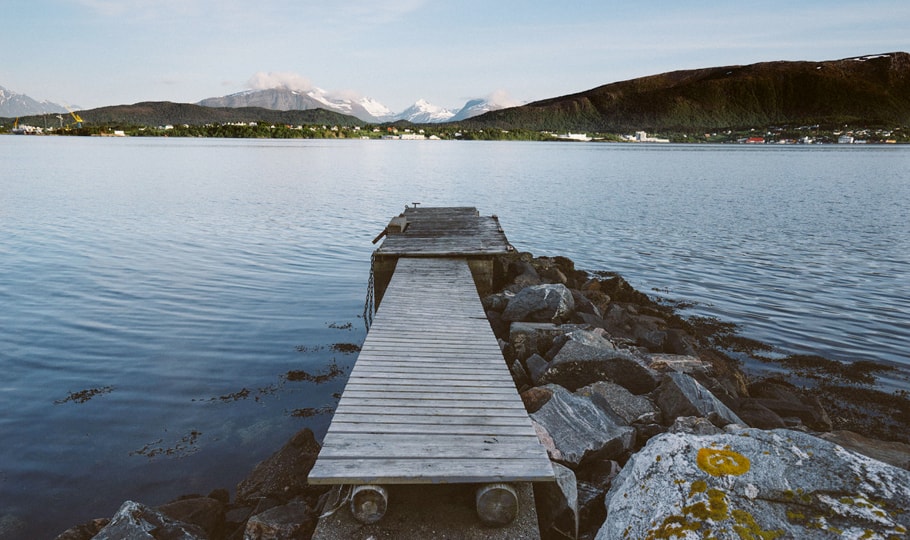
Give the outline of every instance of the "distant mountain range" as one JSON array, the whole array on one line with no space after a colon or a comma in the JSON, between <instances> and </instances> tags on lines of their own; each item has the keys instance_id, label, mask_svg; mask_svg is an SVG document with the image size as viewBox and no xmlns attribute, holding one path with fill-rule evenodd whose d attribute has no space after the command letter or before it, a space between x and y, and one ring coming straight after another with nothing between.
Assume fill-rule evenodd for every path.
<instances>
[{"instance_id":1,"label":"distant mountain range","mask_svg":"<svg viewBox=\"0 0 910 540\"><path fill-rule=\"evenodd\" d=\"M202 106L235 108L244 107L260 107L268 109L288 111L321 108L355 117L367 123L380 123L404 121L420 124L462 120L494 110L501 109L505 107L490 100L480 99L470 100L461 109L454 111L434 105L423 99L418 100L412 106L397 114L384 105L370 98L350 99L334 97L322 89L296 90L284 87L259 90L249 90L221 97L207 98L197 103Z\"/></svg>"},{"instance_id":2,"label":"distant mountain range","mask_svg":"<svg viewBox=\"0 0 910 540\"><path fill-rule=\"evenodd\" d=\"M491 112L467 121L466 125L560 131L564 130L620 133L635 130L660 131L685 131L789 125L823 125L910 126L910 53L896 52L820 62L773 62L678 71L613 83L576 94L544 100L517 107Z\"/></svg>"},{"instance_id":3,"label":"distant mountain range","mask_svg":"<svg viewBox=\"0 0 910 540\"><path fill-rule=\"evenodd\" d=\"M896 52L817 62L773 62L678 71L609 84L586 91L509 108L484 99L468 101L459 111L451 111L420 100L397 115L376 100L337 98L315 87L305 91L282 88L251 90L190 104L151 102L78 111L86 123L129 125L195 124L255 121L293 124L310 123L352 125L406 121L418 124L456 122L463 127L611 133L625 133L636 130L685 132L756 127L814 125L910 126L910 53ZM65 111L62 107L39 102L0 87L0 116L10 117ZM12 105L33 107L25 114Z\"/></svg>"},{"instance_id":4,"label":"distant mountain range","mask_svg":"<svg viewBox=\"0 0 910 540\"><path fill-rule=\"evenodd\" d=\"M69 113L63 106L47 101L38 101L24 94L19 94L0 86L0 117L15 117L31 115Z\"/></svg>"}]
</instances>

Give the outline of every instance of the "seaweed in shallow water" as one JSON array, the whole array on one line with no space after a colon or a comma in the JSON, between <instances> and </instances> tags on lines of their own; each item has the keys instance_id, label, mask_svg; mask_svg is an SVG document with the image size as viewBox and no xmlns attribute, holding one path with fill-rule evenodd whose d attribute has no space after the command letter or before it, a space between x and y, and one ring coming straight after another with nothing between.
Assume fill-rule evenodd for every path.
<instances>
[{"instance_id":1,"label":"seaweed in shallow water","mask_svg":"<svg viewBox=\"0 0 910 540\"><path fill-rule=\"evenodd\" d=\"M55 400L54 404L62 404L67 402L80 403L84 403L98 395L109 393L113 390L113 386L106 386L104 387L100 387L87 389L76 392L70 392L67 397L61 400Z\"/></svg>"},{"instance_id":2,"label":"seaweed in shallow water","mask_svg":"<svg viewBox=\"0 0 910 540\"><path fill-rule=\"evenodd\" d=\"M829 359L818 355L808 355L796 354L780 359L772 360L788 368L803 377L818 379L835 379L850 383L874 384L875 380L875 375L882 372L895 371L895 367L867 360L863 360L847 363Z\"/></svg>"},{"instance_id":3,"label":"seaweed in shallow water","mask_svg":"<svg viewBox=\"0 0 910 540\"><path fill-rule=\"evenodd\" d=\"M322 384L331 380L345 372L334 363L330 365L327 373L315 375L309 373L303 370L292 370L287 372L284 377L287 381L296 382L300 381L311 382L318 384Z\"/></svg>"},{"instance_id":4,"label":"seaweed in shallow water","mask_svg":"<svg viewBox=\"0 0 910 540\"><path fill-rule=\"evenodd\" d=\"M197 442L202 433L196 430L192 430L173 445L168 447L160 446L164 439L159 439L151 443L146 444L143 448L130 452L130 455L140 455L145 456L150 459L160 456L178 457L186 457L198 451Z\"/></svg>"},{"instance_id":5,"label":"seaweed in shallow water","mask_svg":"<svg viewBox=\"0 0 910 540\"><path fill-rule=\"evenodd\" d=\"M315 416L327 414L331 414L335 408L326 406L325 407L311 408L313 407L304 408L300 408L292 410L289 414L293 417L304 418L309 418Z\"/></svg>"},{"instance_id":6,"label":"seaweed in shallow water","mask_svg":"<svg viewBox=\"0 0 910 540\"><path fill-rule=\"evenodd\" d=\"M360 346L352 343L336 343L331 346L332 351L343 353L346 354L351 354L359 352L362 348Z\"/></svg>"}]
</instances>

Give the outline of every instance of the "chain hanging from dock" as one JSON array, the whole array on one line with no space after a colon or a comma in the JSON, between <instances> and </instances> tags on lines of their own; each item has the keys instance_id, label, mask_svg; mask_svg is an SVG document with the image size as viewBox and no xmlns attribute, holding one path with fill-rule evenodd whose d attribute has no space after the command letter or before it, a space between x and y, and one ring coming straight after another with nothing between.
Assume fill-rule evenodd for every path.
<instances>
[{"instance_id":1,"label":"chain hanging from dock","mask_svg":"<svg viewBox=\"0 0 910 540\"><path fill-rule=\"evenodd\" d=\"M368 287L364 307L363 318L366 330L369 331L375 312L375 290L374 286L375 282L374 270L375 266L375 253L371 255L370 272L368 282Z\"/></svg>"}]
</instances>

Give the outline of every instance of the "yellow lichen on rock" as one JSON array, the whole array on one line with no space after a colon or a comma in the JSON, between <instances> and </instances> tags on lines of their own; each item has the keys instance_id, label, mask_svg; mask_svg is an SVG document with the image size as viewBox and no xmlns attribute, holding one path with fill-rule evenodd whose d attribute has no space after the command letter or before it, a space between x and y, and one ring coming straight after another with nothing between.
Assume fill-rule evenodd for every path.
<instances>
[{"instance_id":1,"label":"yellow lichen on rock","mask_svg":"<svg viewBox=\"0 0 910 540\"><path fill-rule=\"evenodd\" d=\"M780 537L784 534L784 530L765 530L757 524L752 515L748 512L741 510L733 510L732 515L736 522L733 528L742 540L773 540Z\"/></svg>"},{"instance_id":2,"label":"yellow lichen on rock","mask_svg":"<svg viewBox=\"0 0 910 540\"><path fill-rule=\"evenodd\" d=\"M697 493L704 493L707 489L707 483L703 480L697 480L692 482L690 490L689 497L691 497Z\"/></svg>"},{"instance_id":3,"label":"yellow lichen on rock","mask_svg":"<svg viewBox=\"0 0 910 540\"><path fill-rule=\"evenodd\" d=\"M697 458L697 464L700 469L713 476L722 476L729 475L736 476L744 474L749 470L751 465L749 459L745 456L728 448L721 449L707 448L702 448L698 451Z\"/></svg>"}]
</instances>

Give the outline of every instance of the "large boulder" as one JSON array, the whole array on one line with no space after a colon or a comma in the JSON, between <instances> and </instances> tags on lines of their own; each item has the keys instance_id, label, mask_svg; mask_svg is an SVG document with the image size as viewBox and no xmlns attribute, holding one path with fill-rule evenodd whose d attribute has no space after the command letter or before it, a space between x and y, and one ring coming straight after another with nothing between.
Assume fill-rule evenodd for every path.
<instances>
[{"instance_id":1,"label":"large boulder","mask_svg":"<svg viewBox=\"0 0 910 540\"><path fill-rule=\"evenodd\" d=\"M659 421L660 411L647 397L633 394L623 386L607 381L600 381L579 389L574 393L588 398L594 403L605 410L622 418L625 423L630 425L637 422L644 423L652 423Z\"/></svg>"},{"instance_id":2,"label":"large boulder","mask_svg":"<svg viewBox=\"0 0 910 540\"><path fill-rule=\"evenodd\" d=\"M132 501L125 501L109 523L94 536L92 540L205 540L209 537L201 527L172 519L163 513L140 503Z\"/></svg>"},{"instance_id":3,"label":"large boulder","mask_svg":"<svg viewBox=\"0 0 910 540\"><path fill-rule=\"evenodd\" d=\"M237 485L237 501L255 501L262 498L271 498L283 501L287 501L299 495L317 496L328 489L324 487L308 486L307 475L314 465L319 452L320 446L311 430L306 428L296 434L278 451L255 467L251 474Z\"/></svg>"},{"instance_id":4,"label":"large boulder","mask_svg":"<svg viewBox=\"0 0 910 540\"><path fill-rule=\"evenodd\" d=\"M627 453L632 446L635 432L633 428L621 424L621 420L607 413L588 399L574 395L564 388L557 385L546 385L552 394L549 400L535 412L530 415L536 430L551 459L574 469L587 460L595 458L616 459Z\"/></svg>"},{"instance_id":5,"label":"large boulder","mask_svg":"<svg viewBox=\"0 0 910 540\"><path fill-rule=\"evenodd\" d=\"M275 540L305 538L311 537L317 523L318 511L308 506L304 500L297 499L285 505L275 507L253 516L247 521L243 536L244 540Z\"/></svg>"},{"instance_id":6,"label":"large boulder","mask_svg":"<svg viewBox=\"0 0 910 540\"><path fill-rule=\"evenodd\" d=\"M509 302L502 314L502 318L507 321L550 322L564 322L570 318L574 310L574 301L571 291L563 284L545 284L526 287L516 294Z\"/></svg>"},{"instance_id":7,"label":"large boulder","mask_svg":"<svg viewBox=\"0 0 910 540\"><path fill-rule=\"evenodd\" d=\"M720 428L731 423L746 425L742 420L707 389L687 374L675 372L671 372L666 374L660 386L656 392L656 401L663 413L666 424L672 423L677 417L696 416L705 417Z\"/></svg>"},{"instance_id":8,"label":"large boulder","mask_svg":"<svg viewBox=\"0 0 910 540\"><path fill-rule=\"evenodd\" d=\"M711 436L669 433L657 436L629 460L605 497L607 518L597 535L598 540L629 538L714 538L718 540L767 539L904 538L910 526L910 472L846 450L837 445L798 431L744 429Z\"/></svg>"},{"instance_id":9,"label":"large boulder","mask_svg":"<svg viewBox=\"0 0 910 540\"><path fill-rule=\"evenodd\" d=\"M659 374L643 365L643 361L627 350L618 348L601 334L596 331L577 329L567 334L565 342L546 367L535 380L535 384L555 383L572 390L600 381L608 380L617 383L635 394L642 394L653 390L657 384Z\"/></svg>"}]
</instances>

